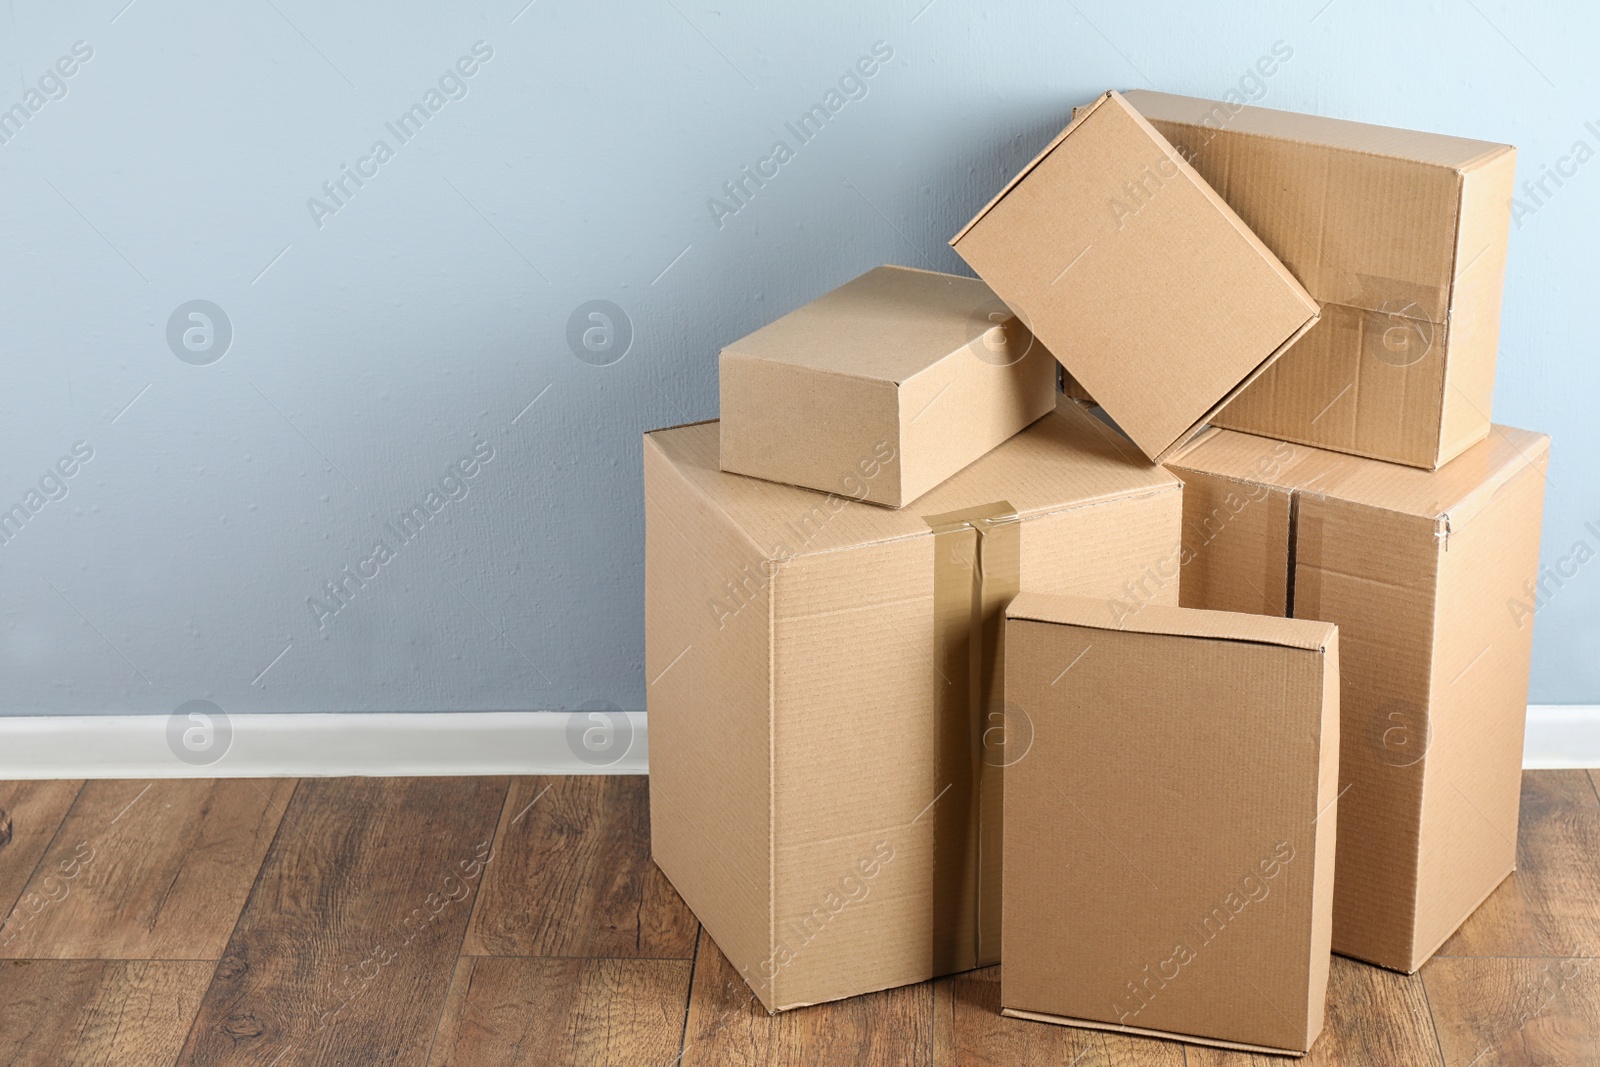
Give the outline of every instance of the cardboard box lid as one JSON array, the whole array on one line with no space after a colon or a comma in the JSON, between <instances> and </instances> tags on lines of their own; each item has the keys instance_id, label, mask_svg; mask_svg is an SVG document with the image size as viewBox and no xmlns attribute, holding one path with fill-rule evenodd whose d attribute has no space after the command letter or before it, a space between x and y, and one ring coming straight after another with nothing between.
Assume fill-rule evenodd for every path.
<instances>
[{"instance_id":1,"label":"cardboard box lid","mask_svg":"<svg viewBox=\"0 0 1600 1067\"><path fill-rule=\"evenodd\" d=\"M1007 612L1006 679L1007 716L1025 714L1033 726L1033 748L1006 768L1002 1003L1008 1014L1290 1053L1306 1051L1322 1024L1331 931L1339 741L1338 629L1329 623L1147 605L1118 628L1107 623L1103 600L1020 594Z\"/></svg>"},{"instance_id":2,"label":"cardboard box lid","mask_svg":"<svg viewBox=\"0 0 1600 1067\"><path fill-rule=\"evenodd\" d=\"M1149 457L1158 459L1193 433L1315 321L1319 307L1298 281L1166 140L1114 91L1079 111L1070 125L957 234L950 243L1085 387Z\"/></svg>"},{"instance_id":3,"label":"cardboard box lid","mask_svg":"<svg viewBox=\"0 0 1600 1067\"><path fill-rule=\"evenodd\" d=\"M903 384L945 358L972 345L1003 322L989 315L1009 312L982 280L893 265L879 266L724 347L724 354L789 364L829 373Z\"/></svg>"},{"instance_id":4,"label":"cardboard box lid","mask_svg":"<svg viewBox=\"0 0 1600 1067\"><path fill-rule=\"evenodd\" d=\"M1020 518L1128 496L1171 491L1182 484L1173 473L1147 464L1095 418L1069 401L1062 401L1054 411L919 498L914 508L894 510L859 504L847 498L725 473L719 469L719 425L714 421L646 433L644 447L660 449L690 485L743 532L757 552L775 558L807 555L909 537L933 536L925 516L957 511L988 501L1007 500Z\"/></svg>"},{"instance_id":5,"label":"cardboard box lid","mask_svg":"<svg viewBox=\"0 0 1600 1067\"><path fill-rule=\"evenodd\" d=\"M1188 157L1225 197L1238 204L1250 224L1319 301L1445 324L1455 281L1486 250L1483 240L1461 249L1462 176L1496 163L1516 150L1503 144L1249 106L1233 107L1219 102L1135 89L1127 95L1128 104L1186 149ZM1501 218L1499 244L1503 249L1506 205L1494 205ZM1278 145L1248 144L1248 138L1264 138ZM1189 127L1185 136L1173 127Z\"/></svg>"},{"instance_id":6,"label":"cardboard box lid","mask_svg":"<svg viewBox=\"0 0 1600 1067\"><path fill-rule=\"evenodd\" d=\"M1179 471L1189 470L1297 492L1308 492L1400 514L1442 522L1445 531L1458 530L1473 519L1513 477L1548 453L1550 440L1544 434L1495 424L1488 438L1433 472L1217 428L1210 429L1168 461L1167 467Z\"/></svg>"},{"instance_id":7,"label":"cardboard box lid","mask_svg":"<svg viewBox=\"0 0 1600 1067\"><path fill-rule=\"evenodd\" d=\"M1023 592L1013 599L1005 614L1011 618L1120 632L1235 641L1322 652L1335 640L1337 626L1324 622L1150 604L1112 623L1103 601L1091 598L1069 597Z\"/></svg>"}]
</instances>

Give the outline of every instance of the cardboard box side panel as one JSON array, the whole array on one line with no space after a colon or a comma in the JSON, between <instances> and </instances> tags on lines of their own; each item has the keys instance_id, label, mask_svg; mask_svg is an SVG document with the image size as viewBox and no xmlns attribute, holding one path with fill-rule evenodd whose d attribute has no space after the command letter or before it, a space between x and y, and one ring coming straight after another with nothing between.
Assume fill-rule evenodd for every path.
<instances>
[{"instance_id":1,"label":"cardboard box side panel","mask_svg":"<svg viewBox=\"0 0 1600 1067\"><path fill-rule=\"evenodd\" d=\"M780 785L774 796L776 1005L787 1008L914 982L972 966L975 858L968 820L973 807L968 763L972 749L964 724L941 724L933 711L941 682L932 659L934 538L930 536L802 558L785 567L775 618L775 774ZM952 780L956 785L922 819L917 817Z\"/></svg>"},{"instance_id":2,"label":"cardboard box side panel","mask_svg":"<svg viewBox=\"0 0 1600 1067\"><path fill-rule=\"evenodd\" d=\"M1003 1003L1004 1007L1281 1048L1304 1048L1313 973L1315 863L1323 654L1278 646L1122 632L1013 620L1008 625L1008 702L1027 710L1035 725L1034 749L1007 769ZM1098 710L1094 717L1071 714L1086 703ZM1059 681L1060 663L1078 661ZM1242 693L1238 678L1258 680ZM1228 723L1214 712L1235 709ZM1246 978L1271 994L1266 1001Z\"/></svg>"},{"instance_id":3,"label":"cardboard box side panel","mask_svg":"<svg viewBox=\"0 0 1600 1067\"><path fill-rule=\"evenodd\" d=\"M1403 970L1409 958L1415 915L1424 742L1431 691L1438 560L1441 550L1433 522L1301 492L1297 498L1296 563L1292 615L1336 623L1340 629L1342 722L1340 772L1345 792L1339 804L1332 945L1335 952Z\"/></svg>"},{"instance_id":4,"label":"cardboard box side panel","mask_svg":"<svg viewBox=\"0 0 1600 1067\"><path fill-rule=\"evenodd\" d=\"M1081 115L1067 139L957 240L956 248L1117 421L1148 457L1160 455L1317 313L1302 289L1153 130L1126 107L1106 104ZM1174 336L1190 339L1182 375L1154 391L1143 376L1128 373L1127 352L1169 352ZM1124 183L1154 182L1154 190L1130 207Z\"/></svg>"},{"instance_id":5,"label":"cardboard box side panel","mask_svg":"<svg viewBox=\"0 0 1600 1067\"><path fill-rule=\"evenodd\" d=\"M1419 967L1514 866L1521 781L1521 763L1533 625L1531 601L1523 584L1537 581L1545 463L1526 468L1500 490L1488 508L1451 534L1441 558L1438 618L1432 680L1431 736L1425 763L1416 935L1410 968Z\"/></svg>"},{"instance_id":6,"label":"cardboard box side panel","mask_svg":"<svg viewBox=\"0 0 1600 1067\"><path fill-rule=\"evenodd\" d=\"M1463 175L1462 210L1456 252L1457 264L1448 330L1449 387L1443 398L1440 462L1447 462L1487 435L1491 424L1504 278L1510 225L1509 204L1513 194L1516 152L1510 150Z\"/></svg>"},{"instance_id":7,"label":"cardboard box side panel","mask_svg":"<svg viewBox=\"0 0 1600 1067\"><path fill-rule=\"evenodd\" d=\"M1321 321L1211 420L1214 425L1303 444L1428 468L1436 466L1446 359L1443 328L1404 316L1326 304Z\"/></svg>"},{"instance_id":8,"label":"cardboard box side panel","mask_svg":"<svg viewBox=\"0 0 1600 1067\"><path fill-rule=\"evenodd\" d=\"M1055 360L1041 344L1030 343L1015 363L1005 365L987 361L991 352L978 341L951 354L901 385L899 402L900 474L903 500L912 501L1056 408ZM1013 358L1005 347L992 354L997 359Z\"/></svg>"},{"instance_id":9,"label":"cardboard box side panel","mask_svg":"<svg viewBox=\"0 0 1600 1067\"><path fill-rule=\"evenodd\" d=\"M725 352L720 360L721 434L720 466L723 470L850 496L847 484L864 485L867 499L897 507L902 502L900 463L890 462L871 480L860 480L856 464L877 459L885 447L900 452L898 399L895 385Z\"/></svg>"},{"instance_id":10,"label":"cardboard box side panel","mask_svg":"<svg viewBox=\"0 0 1600 1067\"><path fill-rule=\"evenodd\" d=\"M782 787L775 794L775 1006L792 1007L915 982L998 960L1000 899L998 876L1003 781L997 766L976 767L971 722L934 712L948 704L941 691L969 682L934 645L935 537L931 535L799 558L782 568L775 618L775 772ZM1164 489L1022 519L1019 581L1030 589L1113 599L1177 541L1182 492L1176 484ZM1176 586L1153 594L1163 602L1175 600Z\"/></svg>"},{"instance_id":11,"label":"cardboard box side panel","mask_svg":"<svg viewBox=\"0 0 1600 1067\"><path fill-rule=\"evenodd\" d=\"M1286 617L1289 581L1289 530L1292 493L1263 484L1179 469L1184 482L1183 554L1179 603L1184 607Z\"/></svg>"},{"instance_id":12,"label":"cardboard box side panel","mask_svg":"<svg viewBox=\"0 0 1600 1067\"><path fill-rule=\"evenodd\" d=\"M1412 304L1420 318L1443 323L1449 303L1450 269L1457 228L1459 177L1455 169L1312 143L1251 135L1236 127L1209 128L1159 120L1152 121L1319 301L1380 312L1399 312Z\"/></svg>"},{"instance_id":13,"label":"cardboard box side panel","mask_svg":"<svg viewBox=\"0 0 1600 1067\"><path fill-rule=\"evenodd\" d=\"M1314 862L1312 923L1310 953L1312 965L1309 989L1309 1005L1306 1030L1308 1048L1322 1030L1325 1019L1332 936L1335 884L1339 791L1342 787L1339 764L1341 743L1341 658L1337 633L1330 642L1323 658L1321 741L1319 760Z\"/></svg>"},{"instance_id":14,"label":"cardboard box side panel","mask_svg":"<svg viewBox=\"0 0 1600 1067\"><path fill-rule=\"evenodd\" d=\"M651 840L653 857L735 967L753 967L769 954L770 823L768 644L770 581L762 578L761 555L685 482L648 437L644 444L645 500L645 632L651 743Z\"/></svg>"}]
</instances>

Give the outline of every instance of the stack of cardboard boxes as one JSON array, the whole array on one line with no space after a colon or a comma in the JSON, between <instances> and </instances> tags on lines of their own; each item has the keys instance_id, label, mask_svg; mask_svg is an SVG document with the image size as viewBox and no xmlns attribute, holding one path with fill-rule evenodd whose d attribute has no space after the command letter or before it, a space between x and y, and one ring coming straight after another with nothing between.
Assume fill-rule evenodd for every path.
<instances>
[{"instance_id":1,"label":"stack of cardboard boxes","mask_svg":"<svg viewBox=\"0 0 1600 1067\"><path fill-rule=\"evenodd\" d=\"M1531 625L1508 607L1535 576L1547 438L1489 423L1514 152L1506 146L1141 92L1097 98L951 242L982 281L896 267L877 268L726 348L720 357L722 420L645 435L647 626L653 856L764 1005L776 1012L1001 961L1003 1011L1020 1017L1281 1053L1305 1053L1321 1028L1330 950L1408 973L1423 963L1513 868Z\"/></svg>"}]
</instances>

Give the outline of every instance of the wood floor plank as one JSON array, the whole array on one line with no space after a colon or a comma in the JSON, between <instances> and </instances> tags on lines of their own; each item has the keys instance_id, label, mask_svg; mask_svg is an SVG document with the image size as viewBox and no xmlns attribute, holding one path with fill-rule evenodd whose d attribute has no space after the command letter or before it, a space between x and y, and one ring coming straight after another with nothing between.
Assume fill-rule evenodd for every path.
<instances>
[{"instance_id":1,"label":"wood floor plank","mask_svg":"<svg viewBox=\"0 0 1600 1067\"><path fill-rule=\"evenodd\" d=\"M215 966L209 961L0 960L0 1061L11 1067L166 1067L175 1061Z\"/></svg>"},{"instance_id":2,"label":"wood floor plank","mask_svg":"<svg viewBox=\"0 0 1600 1067\"><path fill-rule=\"evenodd\" d=\"M1256 1055L1196 1046L1187 1048L1188 1067L1282 1067L1287 1062L1295 1062L1297 1067L1375 1067L1382 1064L1409 1067L1444 1067L1420 976L1403 975L1337 956L1331 962L1324 1028L1307 1056L1297 1061L1287 1061L1281 1056Z\"/></svg>"},{"instance_id":3,"label":"wood floor plank","mask_svg":"<svg viewBox=\"0 0 1600 1067\"><path fill-rule=\"evenodd\" d=\"M689 960L544 958L536 957L464 957L459 961L429 1063L433 1067L519 1067L536 1064L552 1067L635 1067L673 1067L679 1051L693 963Z\"/></svg>"},{"instance_id":4,"label":"wood floor plank","mask_svg":"<svg viewBox=\"0 0 1600 1067\"><path fill-rule=\"evenodd\" d=\"M737 1065L742 1067L807 1067L817 1064L849 1064L861 1067L910 1067L932 1063L933 983L929 982L769 1015L708 935L701 933L681 1062L686 1067Z\"/></svg>"},{"instance_id":5,"label":"wood floor plank","mask_svg":"<svg viewBox=\"0 0 1600 1067\"><path fill-rule=\"evenodd\" d=\"M86 783L22 895L7 929L14 933L0 948L0 957L78 959L219 959L295 785L292 779L156 780L152 781L101 780Z\"/></svg>"},{"instance_id":6,"label":"wood floor plank","mask_svg":"<svg viewBox=\"0 0 1600 1067\"><path fill-rule=\"evenodd\" d=\"M934 987L934 1063L942 1067L1006 1067L1013 1064L1073 1064L1077 1067L1184 1067L1184 1049L1178 1043L1010 1018L1000 1015L1000 967L991 967L935 980Z\"/></svg>"},{"instance_id":7,"label":"wood floor plank","mask_svg":"<svg viewBox=\"0 0 1600 1067\"><path fill-rule=\"evenodd\" d=\"M204 999L179 1063L199 1067L223 1063L245 1067L372 1064L421 1066L427 1057L483 870L493 866L492 839L508 784L505 778L305 779L296 791Z\"/></svg>"},{"instance_id":8,"label":"wood floor plank","mask_svg":"<svg viewBox=\"0 0 1600 1067\"><path fill-rule=\"evenodd\" d=\"M0 781L0 952L17 933L5 924L34 871L68 813L83 784L79 781Z\"/></svg>"},{"instance_id":9,"label":"wood floor plank","mask_svg":"<svg viewBox=\"0 0 1600 1067\"><path fill-rule=\"evenodd\" d=\"M630 775L514 778L497 833L498 862L487 872L465 946L467 955L628 957L689 959L693 955L698 922L649 855L648 778Z\"/></svg>"},{"instance_id":10,"label":"wood floor plank","mask_svg":"<svg viewBox=\"0 0 1600 1067\"><path fill-rule=\"evenodd\" d=\"M1421 972L1433 1010L1447 1067L1546 1067L1600 1067L1600 959L1434 958Z\"/></svg>"},{"instance_id":11,"label":"wood floor plank","mask_svg":"<svg viewBox=\"0 0 1600 1067\"><path fill-rule=\"evenodd\" d=\"M1562 957L1600 955L1600 875L1600 802L1588 772L1581 770L1524 771L1518 846L1518 870L1500 885L1438 952L1445 956L1529 956Z\"/></svg>"}]
</instances>

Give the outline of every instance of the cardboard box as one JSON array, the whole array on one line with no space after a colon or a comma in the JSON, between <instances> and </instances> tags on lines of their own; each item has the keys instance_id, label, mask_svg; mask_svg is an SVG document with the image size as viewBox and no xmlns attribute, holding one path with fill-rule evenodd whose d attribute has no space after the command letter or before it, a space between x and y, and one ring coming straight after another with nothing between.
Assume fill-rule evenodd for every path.
<instances>
[{"instance_id":1,"label":"cardboard box","mask_svg":"<svg viewBox=\"0 0 1600 1067\"><path fill-rule=\"evenodd\" d=\"M1174 604L1182 488L1176 476L1147 464L1069 402L930 492L916 508L896 511L719 471L716 423L658 431L644 437L646 517L646 672L650 720L652 849L656 861L766 1007L774 1011L905 984L994 962L999 954L1000 804L1005 745L999 650L1004 605L1019 588L1113 598L1142 582L1160 602ZM1161 583L1149 575L1168 561L1172 578Z\"/></svg>"},{"instance_id":2,"label":"cardboard box","mask_svg":"<svg viewBox=\"0 0 1600 1067\"><path fill-rule=\"evenodd\" d=\"M899 507L917 498L1055 407L1055 361L980 280L888 265L874 269L723 349L720 361L722 470ZM881 441L889 447L884 455L873 450Z\"/></svg>"},{"instance_id":3,"label":"cardboard box","mask_svg":"<svg viewBox=\"0 0 1600 1067\"><path fill-rule=\"evenodd\" d=\"M1211 421L1216 425L1430 469L1447 462L1489 434L1516 149L1507 145L1135 90L1127 100L1168 139L1324 306L1319 325Z\"/></svg>"},{"instance_id":4,"label":"cardboard box","mask_svg":"<svg viewBox=\"0 0 1600 1067\"><path fill-rule=\"evenodd\" d=\"M1343 652L1343 753L1333 950L1409 974L1417 970L1515 866L1523 739L1548 437L1498 425L1488 438L1434 473L1223 430L1212 430L1168 465L1186 481L1182 604L1334 622L1340 627Z\"/></svg>"},{"instance_id":5,"label":"cardboard box","mask_svg":"<svg viewBox=\"0 0 1600 1067\"><path fill-rule=\"evenodd\" d=\"M1332 624L1149 605L1115 626L1099 601L1023 593L1007 610L1005 672L1008 719L1031 721L1033 748L1006 771L1002 1009L1009 1016L1267 1052L1301 1054L1308 1050L1323 1026L1332 913L1339 741L1339 633Z\"/></svg>"},{"instance_id":6,"label":"cardboard box","mask_svg":"<svg viewBox=\"0 0 1600 1067\"><path fill-rule=\"evenodd\" d=\"M1077 111L1071 124L951 241L952 246L1088 390L1147 456L1158 460L1193 435L1246 383L1256 377L1316 320L1319 308L1299 282L1158 132L1113 91Z\"/></svg>"}]
</instances>

